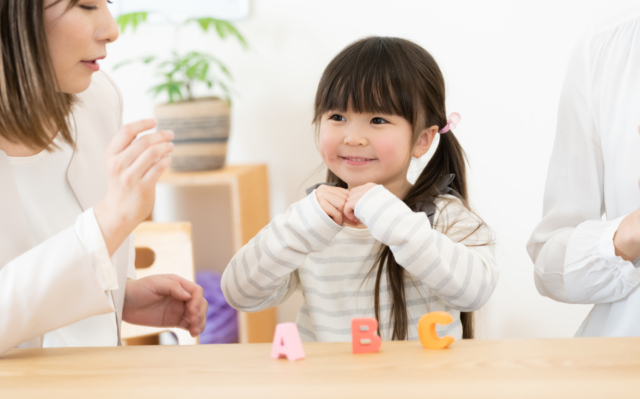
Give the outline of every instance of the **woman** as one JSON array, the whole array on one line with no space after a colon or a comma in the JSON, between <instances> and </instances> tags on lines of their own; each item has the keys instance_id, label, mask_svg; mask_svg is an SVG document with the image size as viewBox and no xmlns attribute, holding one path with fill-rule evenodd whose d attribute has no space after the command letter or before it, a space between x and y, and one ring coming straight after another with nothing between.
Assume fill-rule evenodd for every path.
<instances>
[{"instance_id":1,"label":"woman","mask_svg":"<svg viewBox=\"0 0 640 399\"><path fill-rule=\"evenodd\" d=\"M637 186L640 175L640 138L637 127L640 123L640 18L638 13L625 15L598 24L581 40L572 57L561 97L557 131L546 187L543 219L534 232L528 245L528 251L535 263L535 281L539 292L557 301L595 305L577 332L576 336L640 336L640 330L640 258L640 191Z\"/></svg>"},{"instance_id":2,"label":"woman","mask_svg":"<svg viewBox=\"0 0 640 399\"><path fill-rule=\"evenodd\" d=\"M154 121L144 120L121 127L122 99L118 88L106 74L100 72L96 61L106 56L106 44L117 40L118 29L107 8L107 0L0 0L0 198L0 354L13 347L110 346L120 344L119 327L122 320L135 324L186 328L194 337L204 329L207 305L200 287L177 276L165 275L135 280L133 241L129 234L152 210L156 182L170 162L172 132L160 131L134 141L137 135L156 126Z\"/></svg>"}]
</instances>

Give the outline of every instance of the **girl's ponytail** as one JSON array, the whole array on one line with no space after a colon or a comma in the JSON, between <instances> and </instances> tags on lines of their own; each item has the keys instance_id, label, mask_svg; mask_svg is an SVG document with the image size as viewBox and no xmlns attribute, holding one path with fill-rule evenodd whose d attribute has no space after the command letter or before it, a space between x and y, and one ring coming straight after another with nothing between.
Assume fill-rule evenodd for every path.
<instances>
[{"instance_id":1,"label":"girl's ponytail","mask_svg":"<svg viewBox=\"0 0 640 399\"><path fill-rule=\"evenodd\" d=\"M452 131L440 135L440 142L434 154L416 181L413 187L407 195L404 201L412 210L417 211L416 205L426 199L430 201L434 201L436 196L440 194L437 190L441 181L451 175L455 176L449 186L457 192L464 205L468 207L468 193L466 179L466 154ZM460 316L463 332L463 339L470 339L474 337L474 325L472 312L461 312ZM379 296L378 291L375 296Z\"/></svg>"}]
</instances>

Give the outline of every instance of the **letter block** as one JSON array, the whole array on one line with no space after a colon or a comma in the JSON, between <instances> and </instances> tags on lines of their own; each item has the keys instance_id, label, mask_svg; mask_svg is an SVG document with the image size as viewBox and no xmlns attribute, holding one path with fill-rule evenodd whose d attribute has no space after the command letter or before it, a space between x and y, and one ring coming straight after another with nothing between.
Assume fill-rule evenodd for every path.
<instances>
[{"instance_id":1,"label":"letter block","mask_svg":"<svg viewBox=\"0 0 640 399\"><path fill-rule=\"evenodd\" d=\"M305 355L298 329L296 324L290 322L288 323L283 323L277 324L274 336L274 340L272 346L271 357L275 359L286 358L290 361L294 361L304 359Z\"/></svg>"},{"instance_id":2,"label":"letter block","mask_svg":"<svg viewBox=\"0 0 640 399\"><path fill-rule=\"evenodd\" d=\"M436 324L445 325L453 322L453 318L449 313L441 311L429 313L421 317L418 324L419 339L423 346L428 349L443 349L449 346L454 341L454 337L450 336L439 338L436 331Z\"/></svg>"},{"instance_id":3,"label":"letter block","mask_svg":"<svg viewBox=\"0 0 640 399\"><path fill-rule=\"evenodd\" d=\"M379 324L375 318L353 318L351 324L353 354L370 353L378 352L381 346L381 338L376 333Z\"/></svg>"}]
</instances>

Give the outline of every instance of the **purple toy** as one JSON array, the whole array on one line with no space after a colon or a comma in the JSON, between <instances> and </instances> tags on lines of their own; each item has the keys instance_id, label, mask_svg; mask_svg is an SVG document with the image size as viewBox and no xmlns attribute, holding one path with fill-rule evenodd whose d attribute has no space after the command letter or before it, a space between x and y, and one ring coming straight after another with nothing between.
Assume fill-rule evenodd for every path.
<instances>
[{"instance_id":1,"label":"purple toy","mask_svg":"<svg viewBox=\"0 0 640 399\"><path fill-rule=\"evenodd\" d=\"M225 299L220 286L221 276L217 273L206 271L196 272L196 283L200 285L204 291L204 296L209 305L207 313L207 326L200 336L200 344L229 343L236 343L238 340L238 330L237 311L228 304Z\"/></svg>"}]
</instances>

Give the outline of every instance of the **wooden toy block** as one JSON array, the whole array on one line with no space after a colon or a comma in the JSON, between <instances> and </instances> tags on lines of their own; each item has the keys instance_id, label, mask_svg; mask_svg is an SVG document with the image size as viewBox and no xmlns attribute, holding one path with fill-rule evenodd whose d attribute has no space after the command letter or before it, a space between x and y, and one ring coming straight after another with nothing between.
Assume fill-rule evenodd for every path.
<instances>
[{"instance_id":1,"label":"wooden toy block","mask_svg":"<svg viewBox=\"0 0 640 399\"><path fill-rule=\"evenodd\" d=\"M418 324L419 339L423 346L428 349L443 349L449 346L454 340L453 336L438 337L436 330L436 324L445 325L453 322L453 318L449 313L441 311L429 313L421 317Z\"/></svg>"},{"instance_id":2,"label":"wooden toy block","mask_svg":"<svg viewBox=\"0 0 640 399\"><path fill-rule=\"evenodd\" d=\"M376 333L379 324L375 318L353 318L351 324L353 354L370 353L378 352L381 346L381 338Z\"/></svg>"},{"instance_id":3,"label":"wooden toy block","mask_svg":"<svg viewBox=\"0 0 640 399\"><path fill-rule=\"evenodd\" d=\"M286 358L291 361L301 360L305 358L304 350L296 324L291 322L287 323L283 323L277 324L274 336L274 340L272 346L271 357L275 359Z\"/></svg>"}]
</instances>

